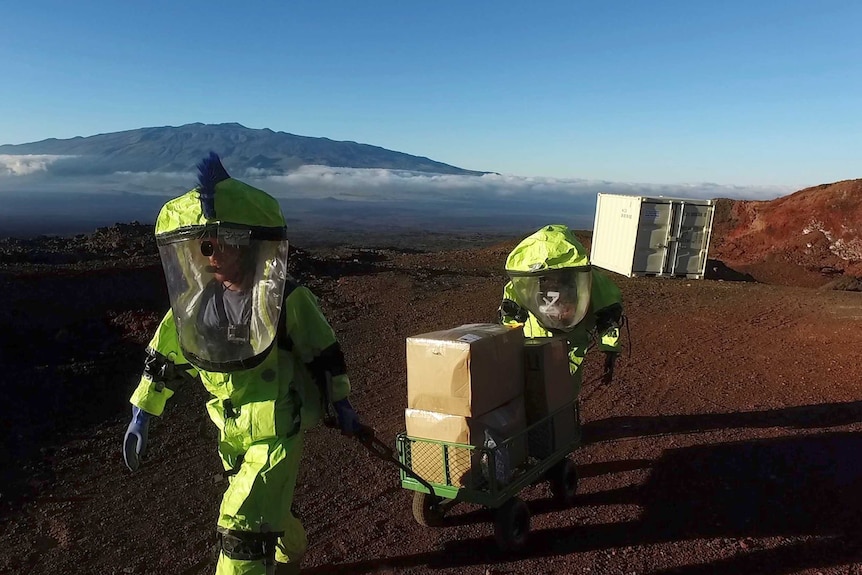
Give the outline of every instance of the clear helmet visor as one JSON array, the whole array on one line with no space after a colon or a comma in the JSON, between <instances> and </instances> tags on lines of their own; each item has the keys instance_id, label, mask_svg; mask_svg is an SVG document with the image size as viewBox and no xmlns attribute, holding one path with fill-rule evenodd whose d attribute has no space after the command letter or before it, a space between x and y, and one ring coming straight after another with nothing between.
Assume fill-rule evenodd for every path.
<instances>
[{"instance_id":1,"label":"clear helmet visor","mask_svg":"<svg viewBox=\"0 0 862 575\"><path fill-rule=\"evenodd\" d=\"M589 310L592 275L589 267L568 269L550 270L542 274L509 274L518 303L530 311L546 329L569 331L583 320Z\"/></svg>"},{"instance_id":2,"label":"clear helmet visor","mask_svg":"<svg viewBox=\"0 0 862 575\"><path fill-rule=\"evenodd\" d=\"M188 234L160 243L159 248L180 345L186 358L194 365L204 370L225 372L251 368L260 363L276 339L287 274L288 242L282 239L254 239L250 231L221 227Z\"/></svg>"}]
</instances>

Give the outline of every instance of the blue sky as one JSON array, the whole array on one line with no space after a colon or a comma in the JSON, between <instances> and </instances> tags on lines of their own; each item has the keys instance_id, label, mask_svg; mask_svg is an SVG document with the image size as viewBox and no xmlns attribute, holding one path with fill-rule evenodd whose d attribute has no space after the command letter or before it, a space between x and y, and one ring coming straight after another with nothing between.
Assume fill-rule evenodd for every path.
<instances>
[{"instance_id":1,"label":"blue sky","mask_svg":"<svg viewBox=\"0 0 862 575\"><path fill-rule=\"evenodd\" d=\"M847 0L772 1L612 0L542 2L470 1L405 2L385 1L183 2L27 2L5 7L0 18L0 143L15 143L193 122L238 122L250 127L373 144L467 168L533 177L598 179L618 182L742 184L800 187L858 177L862 142L862 2Z\"/></svg>"}]
</instances>

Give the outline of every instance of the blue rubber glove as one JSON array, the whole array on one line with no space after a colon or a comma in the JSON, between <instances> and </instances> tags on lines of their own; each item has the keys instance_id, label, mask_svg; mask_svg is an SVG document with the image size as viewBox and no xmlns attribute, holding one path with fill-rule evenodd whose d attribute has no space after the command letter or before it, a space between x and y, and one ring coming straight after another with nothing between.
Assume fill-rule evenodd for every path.
<instances>
[{"instance_id":1,"label":"blue rubber glove","mask_svg":"<svg viewBox=\"0 0 862 575\"><path fill-rule=\"evenodd\" d=\"M140 466L140 461L146 452L150 414L142 410L136 406L132 406L132 419L128 427L124 438L123 455L126 466L132 471L136 471Z\"/></svg>"},{"instance_id":2,"label":"blue rubber glove","mask_svg":"<svg viewBox=\"0 0 862 575\"><path fill-rule=\"evenodd\" d=\"M355 411L347 398L332 403L332 405L336 413L338 425L344 435L350 436L363 434L366 427L361 424Z\"/></svg>"}]
</instances>

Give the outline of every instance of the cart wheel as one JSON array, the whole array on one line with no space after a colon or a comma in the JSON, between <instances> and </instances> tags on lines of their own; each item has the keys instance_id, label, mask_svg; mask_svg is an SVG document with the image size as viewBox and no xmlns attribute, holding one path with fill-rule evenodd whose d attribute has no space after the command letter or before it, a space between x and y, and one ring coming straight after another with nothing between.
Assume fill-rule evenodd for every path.
<instances>
[{"instance_id":1,"label":"cart wheel","mask_svg":"<svg viewBox=\"0 0 862 575\"><path fill-rule=\"evenodd\" d=\"M442 501L438 496L420 492L414 492L412 508L414 518L421 526L431 527L440 526L443 522L444 516L444 512L439 505Z\"/></svg>"},{"instance_id":2,"label":"cart wheel","mask_svg":"<svg viewBox=\"0 0 862 575\"><path fill-rule=\"evenodd\" d=\"M526 503L518 497L513 497L504 503L496 512L495 527L495 537L498 547L503 551L519 551L525 546L530 528L530 513Z\"/></svg>"},{"instance_id":3,"label":"cart wheel","mask_svg":"<svg viewBox=\"0 0 862 575\"><path fill-rule=\"evenodd\" d=\"M578 485L578 475L576 466L570 459L565 458L553 467L549 474L551 492L555 500L568 507L572 506L575 501Z\"/></svg>"}]
</instances>

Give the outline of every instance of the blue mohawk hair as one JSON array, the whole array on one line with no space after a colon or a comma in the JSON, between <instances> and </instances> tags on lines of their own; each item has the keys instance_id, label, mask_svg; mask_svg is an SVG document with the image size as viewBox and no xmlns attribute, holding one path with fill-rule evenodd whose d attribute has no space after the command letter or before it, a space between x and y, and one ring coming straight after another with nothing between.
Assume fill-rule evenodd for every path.
<instances>
[{"instance_id":1,"label":"blue mohawk hair","mask_svg":"<svg viewBox=\"0 0 862 575\"><path fill-rule=\"evenodd\" d=\"M220 182L230 178L219 157L216 153L211 151L208 157L204 158L197 166L199 171L198 182L198 186L201 204L204 215L207 219L215 219L215 186Z\"/></svg>"}]
</instances>

